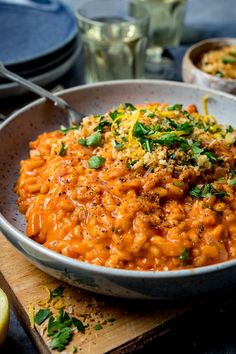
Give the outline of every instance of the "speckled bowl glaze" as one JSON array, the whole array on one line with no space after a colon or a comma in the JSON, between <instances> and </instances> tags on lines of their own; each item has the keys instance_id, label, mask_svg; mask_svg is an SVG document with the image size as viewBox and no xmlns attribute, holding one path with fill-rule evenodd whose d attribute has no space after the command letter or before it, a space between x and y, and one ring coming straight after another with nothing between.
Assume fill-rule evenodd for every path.
<instances>
[{"instance_id":1,"label":"speckled bowl glaze","mask_svg":"<svg viewBox=\"0 0 236 354\"><path fill-rule=\"evenodd\" d=\"M41 99L14 113L0 128L0 210L2 214L0 218L0 228L7 239L32 263L45 272L57 278L84 289L103 294L121 297L144 299L170 299L190 296L218 290L229 286L236 282L236 260L229 261L224 263L194 269L165 272L141 271L132 271L102 267L74 260L51 251L25 236L25 222L23 216L19 214L16 202L16 196L12 190L18 174L20 160L27 157L28 151L28 142L44 131L56 130L62 124L67 125L66 116L50 103ZM164 81L136 80L138 81L125 81L109 82L77 87L62 92L59 94L78 110L87 114L92 113L102 113L123 102L142 103L155 101L186 104L194 103L200 108L203 95L211 96L208 107L210 113L214 115L223 123L234 124L236 108L236 97L211 90L202 89L191 85Z\"/></svg>"},{"instance_id":2,"label":"speckled bowl glaze","mask_svg":"<svg viewBox=\"0 0 236 354\"><path fill-rule=\"evenodd\" d=\"M183 59L182 64L182 75L183 81L187 83L196 84L202 87L214 89L230 93L236 95L236 79L230 79L220 78L216 76L211 75L204 72L197 67L197 63L199 62L201 56L206 52L217 49L221 48L226 45L236 45L236 38L214 38L201 41L190 47L186 52Z\"/></svg>"}]
</instances>

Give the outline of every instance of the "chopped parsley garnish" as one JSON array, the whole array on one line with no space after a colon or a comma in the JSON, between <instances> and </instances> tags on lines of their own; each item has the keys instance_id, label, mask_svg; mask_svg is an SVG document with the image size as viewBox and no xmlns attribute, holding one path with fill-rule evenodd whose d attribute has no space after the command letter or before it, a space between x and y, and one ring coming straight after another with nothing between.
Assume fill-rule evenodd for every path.
<instances>
[{"instance_id":1,"label":"chopped parsley garnish","mask_svg":"<svg viewBox=\"0 0 236 354\"><path fill-rule=\"evenodd\" d=\"M176 111L174 110L178 111L181 111L183 106L182 104L175 104L168 106L167 110L170 111Z\"/></svg>"},{"instance_id":2,"label":"chopped parsley garnish","mask_svg":"<svg viewBox=\"0 0 236 354\"><path fill-rule=\"evenodd\" d=\"M226 130L227 133L230 133L234 131L234 128L230 125L229 125Z\"/></svg>"},{"instance_id":3,"label":"chopped parsley garnish","mask_svg":"<svg viewBox=\"0 0 236 354\"><path fill-rule=\"evenodd\" d=\"M125 103L125 108L127 108L131 110L132 111L136 110L136 108L133 104L129 103Z\"/></svg>"},{"instance_id":4,"label":"chopped parsley garnish","mask_svg":"<svg viewBox=\"0 0 236 354\"><path fill-rule=\"evenodd\" d=\"M218 70L216 70L215 75L216 76L222 78L224 77L224 75L222 71Z\"/></svg>"},{"instance_id":5,"label":"chopped parsley garnish","mask_svg":"<svg viewBox=\"0 0 236 354\"><path fill-rule=\"evenodd\" d=\"M152 151L152 140L147 138L141 138L140 141L141 144L145 151L146 151L151 153Z\"/></svg>"},{"instance_id":6,"label":"chopped parsley garnish","mask_svg":"<svg viewBox=\"0 0 236 354\"><path fill-rule=\"evenodd\" d=\"M235 186L236 184L236 179L233 179L228 182L228 184L232 186Z\"/></svg>"},{"instance_id":7,"label":"chopped parsley garnish","mask_svg":"<svg viewBox=\"0 0 236 354\"><path fill-rule=\"evenodd\" d=\"M77 130L80 129L80 125L76 126L73 126L68 128L64 128L60 129L60 132L65 135L66 134L71 131L73 130Z\"/></svg>"},{"instance_id":8,"label":"chopped parsley garnish","mask_svg":"<svg viewBox=\"0 0 236 354\"><path fill-rule=\"evenodd\" d=\"M223 191L219 191L215 189L212 185L213 184L206 184L202 186L197 186L191 189L189 192L190 195L197 198L208 198L212 196L215 196L220 198L228 195L227 194L227 193Z\"/></svg>"},{"instance_id":9,"label":"chopped parsley garnish","mask_svg":"<svg viewBox=\"0 0 236 354\"><path fill-rule=\"evenodd\" d=\"M94 131L97 131L102 133L104 131L104 127L109 126L111 126L112 123L108 121L104 120L101 120L99 124L94 128Z\"/></svg>"},{"instance_id":10,"label":"chopped parsley garnish","mask_svg":"<svg viewBox=\"0 0 236 354\"><path fill-rule=\"evenodd\" d=\"M178 258L181 260L183 265L187 265L190 260L190 250L188 248L184 248L183 252L181 254Z\"/></svg>"},{"instance_id":11,"label":"chopped parsley garnish","mask_svg":"<svg viewBox=\"0 0 236 354\"><path fill-rule=\"evenodd\" d=\"M210 162L214 163L215 162L220 161L220 159L216 156L215 155L212 151L209 151L209 150L205 148L201 148L199 147L200 143L198 142L194 142L191 147L194 154L197 155L206 155Z\"/></svg>"},{"instance_id":12,"label":"chopped parsley garnish","mask_svg":"<svg viewBox=\"0 0 236 354\"><path fill-rule=\"evenodd\" d=\"M120 150L124 147L124 144L122 143L118 143L115 139L113 144L115 148L115 149Z\"/></svg>"},{"instance_id":13,"label":"chopped parsley garnish","mask_svg":"<svg viewBox=\"0 0 236 354\"><path fill-rule=\"evenodd\" d=\"M63 310L60 310L59 313L58 317L56 319L52 316L50 316L48 323L48 333L47 331L48 336L52 336L60 330L64 328L69 327L71 326L73 322L68 313Z\"/></svg>"},{"instance_id":14,"label":"chopped parsley garnish","mask_svg":"<svg viewBox=\"0 0 236 354\"><path fill-rule=\"evenodd\" d=\"M221 59L224 64L231 64L236 63L236 58L235 58L231 56L232 57L224 57Z\"/></svg>"},{"instance_id":15,"label":"chopped parsley garnish","mask_svg":"<svg viewBox=\"0 0 236 354\"><path fill-rule=\"evenodd\" d=\"M70 341L72 337L72 332L71 328L67 327L59 330L52 338L52 339L49 344L49 348L58 350L60 352L64 350L66 346Z\"/></svg>"},{"instance_id":16,"label":"chopped parsley garnish","mask_svg":"<svg viewBox=\"0 0 236 354\"><path fill-rule=\"evenodd\" d=\"M101 167L105 161L105 158L100 156L92 156L88 161L88 167L91 169L97 169Z\"/></svg>"},{"instance_id":17,"label":"chopped parsley garnish","mask_svg":"<svg viewBox=\"0 0 236 354\"><path fill-rule=\"evenodd\" d=\"M78 349L76 348L78 347L73 346L72 348L72 352L71 350L72 354L76 353Z\"/></svg>"},{"instance_id":18,"label":"chopped parsley garnish","mask_svg":"<svg viewBox=\"0 0 236 354\"><path fill-rule=\"evenodd\" d=\"M51 313L50 309L41 309L36 313L35 318L35 322L37 325L41 325L49 316Z\"/></svg>"},{"instance_id":19,"label":"chopped parsley garnish","mask_svg":"<svg viewBox=\"0 0 236 354\"><path fill-rule=\"evenodd\" d=\"M116 319L114 318L110 318L106 320L108 321L106 322L112 323L116 321Z\"/></svg>"},{"instance_id":20,"label":"chopped parsley garnish","mask_svg":"<svg viewBox=\"0 0 236 354\"><path fill-rule=\"evenodd\" d=\"M67 148L63 142L61 143L61 147L58 154L60 156L64 156L66 154L67 150Z\"/></svg>"},{"instance_id":21,"label":"chopped parsley garnish","mask_svg":"<svg viewBox=\"0 0 236 354\"><path fill-rule=\"evenodd\" d=\"M145 135L149 135L153 133L153 131L150 127L145 125L145 124L138 122L136 122L133 129L133 135L138 138L144 137Z\"/></svg>"},{"instance_id":22,"label":"chopped parsley garnish","mask_svg":"<svg viewBox=\"0 0 236 354\"><path fill-rule=\"evenodd\" d=\"M157 115L154 113L148 113L147 116L151 118L153 118Z\"/></svg>"},{"instance_id":23,"label":"chopped parsley garnish","mask_svg":"<svg viewBox=\"0 0 236 354\"><path fill-rule=\"evenodd\" d=\"M124 114L122 112L118 112L117 110L114 111L109 113L110 118L114 121L115 119L117 123L118 119L119 118Z\"/></svg>"},{"instance_id":24,"label":"chopped parsley garnish","mask_svg":"<svg viewBox=\"0 0 236 354\"><path fill-rule=\"evenodd\" d=\"M89 146L96 147L101 146L101 133L99 132L97 132L95 133L90 136L86 138L78 139L78 143L85 146Z\"/></svg>"},{"instance_id":25,"label":"chopped parsley garnish","mask_svg":"<svg viewBox=\"0 0 236 354\"><path fill-rule=\"evenodd\" d=\"M74 317L72 317L72 322L78 330L79 332L83 332L84 333L86 327L84 325L80 320Z\"/></svg>"},{"instance_id":26,"label":"chopped parsley garnish","mask_svg":"<svg viewBox=\"0 0 236 354\"><path fill-rule=\"evenodd\" d=\"M127 167L128 169L132 169L132 165L133 167L138 161L139 160L134 160L130 162L127 162Z\"/></svg>"},{"instance_id":27,"label":"chopped parsley garnish","mask_svg":"<svg viewBox=\"0 0 236 354\"><path fill-rule=\"evenodd\" d=\"M60 297L62 296L64 291L64 287L62 286L60 286L56 288L51 292L51 299L55 298L56 297Z\"/></svg>"},{"instance_id":28,"label":"chopped parsley garnish","mask_svg":"<svg viewBox=\"0 0 236 354\"><path fill-rule=\"evenodd\" d=\"M99 330L103 329L103 326L100 324L96 324L94 327L95 330Z\"/></svg>"},{"instance_id":29,"label":"chopped parsley garnish","mask_svg":"<svg viewBox=\"0 0 236 354\"><path fill-rule=\"evenodd\" d=\"M164 134L158 139L153 140L153 142L157 143L161 145L170 146L177 144L184 150L189 147L187 140L175 134L169 133L165 133L167 134Z\"/></svg>"}]
</instances>

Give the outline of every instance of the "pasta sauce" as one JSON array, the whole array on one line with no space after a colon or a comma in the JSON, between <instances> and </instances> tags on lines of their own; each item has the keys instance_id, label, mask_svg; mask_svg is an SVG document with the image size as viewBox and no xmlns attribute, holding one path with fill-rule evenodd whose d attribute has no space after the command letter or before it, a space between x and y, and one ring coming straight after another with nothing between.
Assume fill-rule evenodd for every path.
<instances>
[{"instance_id":1,"label":"pasta sauce","mask_svg":"<svg viewBox=\"0 0 236 354\"><path fill-rule=\"evenodd\" d=\"M171 270L198 267L225 261L236 257L236 244L235 151L236 132L232 127L219 125L213 116L206 114L200 115L193 104L185 108L179 104L172 105L155 103L137 107L127 103L120 106L103 115L92 115L84 119L80 126L41 134L36 141L30 142L30 155L28 159L21 162L20 174L15 190L18 195L19 208L27 220L27 236L50 249L72 258L101 266L134 270Z\"/></svg>"}]
</instances>

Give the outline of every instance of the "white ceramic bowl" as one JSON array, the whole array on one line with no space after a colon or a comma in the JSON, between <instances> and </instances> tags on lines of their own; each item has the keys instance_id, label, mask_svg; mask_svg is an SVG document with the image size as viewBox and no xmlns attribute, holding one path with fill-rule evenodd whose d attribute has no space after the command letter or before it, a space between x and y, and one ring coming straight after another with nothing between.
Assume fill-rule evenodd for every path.
<instances>
[{"instance_id":1,"label":"white ceramic bowl","mask_svg":"<svg viewBox=\"0 0 236 354\"><path fill-rule=\"evenodd\" d=\"M236 79L228 79L222 78L208 74L198 68L197 64L203 54L211 50L219 49L226 45L236 45L236 38L213 38L211 39L204 40L195 44L188 49L185 54L182 63L182 77L184 82L198 85L202 87L214 89L230 93L236 95Z\"/></svg>"},{"instance_id":2,"label":"white ceramic bowl","mask_svg":"<svg viewBox=\"0 0 236 354\"><path fill-rule=\"evenodd\" d=\"M166 299L184 297L208 292L227 287L236 282L236 259L224 263L188 270L181 270L165 272L141 271L133 271L108 268L89 264L63 256L44 247L25 236L25 222L23 216L19 214L16 202L16 196L13 191L13 186L16 180L19 169L19 161L28 155L28 142L35 138L39 134L45 131L55 130L62 124L67 124L64 114L50 103L41 99L14 113L0 128L0 210L2 214L0 218L0 227L3 233L12 244L32 263L50 275L74 285L94 292L121 297L145 299ZM212 96L208 106L209 111L223 122L234 125L234 120L236 109L236 98L230 95L210 90L198 88L191 85L164 81L138 80L134 81L109 82L77 87L64 91L60 95L81 112L88 113L102 113L123 102L141 103L158 101L163 102L188 104L194 103L200 108L203 95Z\"/></svg>"}]
</instances>

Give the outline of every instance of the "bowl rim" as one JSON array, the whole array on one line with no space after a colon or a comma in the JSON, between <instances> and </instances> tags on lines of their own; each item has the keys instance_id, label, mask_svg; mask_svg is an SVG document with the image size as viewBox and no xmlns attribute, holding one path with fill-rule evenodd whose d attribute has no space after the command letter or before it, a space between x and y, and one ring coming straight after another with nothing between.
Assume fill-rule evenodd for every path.
<instances>
[{"instance_id":1,"label":"bowl rim","mask_svg":"<svg viewBox=\"0 0 236 354\"><path fill-rule=\"evenodd\" d=\"M81 271L90 272L99 276L110 276L122 278L143 278L162 279L183 278L211 273L224 270L232 267L236 265L236 259L231 260L206 266L187 269L164 271L147 271L131 270L116 268L111 268L92 264L77 260L63 255L47 248L28 237L14 226L0 213L0 229L4 237L8 239L11 243L20 242L40 254L49 258L53 261L57 262L65 267L72 268ZM182 82L169 81L165 80L159 80L142 79L138 80L127 80L107 81L96 83L77 86L60 91L56 95L60 96L65 94L103 86L117 86L129 84L141 85L144 84L157 84L166 86L191 88L203 92L203 96L207 93L211 93L216 96L228 98L236 102L236 97L227 93ZM41 104L47 100L44 98L40 98L16 111L6 119L0 127L0 131L13 120L23 113ZM4 236L5 232L9 236ZM35 257L30 255L31 259Z\"/></svg>"},{"instance_id":2,"label":"bowl rim","mask_svg":"<svg viewBox=\"0 0 236 354\"><path fill-rule=\"evenodd\" d=\"M185 60L188 60L190 65L200 74L204 76L210 80L223 83L234 83L236 86L236 79L228 78L223 78L209 74L197 67L193 61L191 57L192 51L200 47L205 44L213 44L219 42L225 43L227 46L227 41L232 42L230 41L234 41L236 46L236 38L234 37L214 37L216 38L211 38L202 40L194 44L188 48L184 55L184 57L182 63L183 68L185 65ZM202 54L206 51L202 51L202 53L200 54Z\"/></svg>"}]
</instances>

